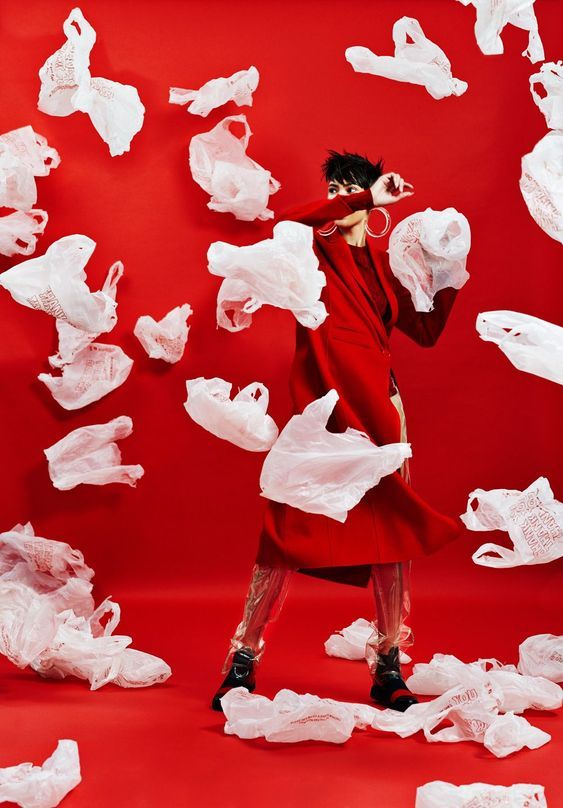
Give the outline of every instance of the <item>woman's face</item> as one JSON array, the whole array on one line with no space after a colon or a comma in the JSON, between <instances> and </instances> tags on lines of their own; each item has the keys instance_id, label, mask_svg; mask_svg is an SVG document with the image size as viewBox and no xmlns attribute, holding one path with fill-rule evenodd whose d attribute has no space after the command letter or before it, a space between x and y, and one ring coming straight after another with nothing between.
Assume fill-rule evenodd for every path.
<instances>
[{"instance_id":1,"label":"woman's face","mask_svg":"<svg viewBox=\"0 0 563 808\"><path fill-rule=\"evenodd\" d=\"M337 180L330 180L328 184L327 191L328 199L332 199L339 195L345 196L352 193L356 193L365 189L353 182L340 184ZM356 211L345 217L334 222L338 227L349 228L361 222L367 218L368 212L364 210Z\"/></svg>"}]
</instances>

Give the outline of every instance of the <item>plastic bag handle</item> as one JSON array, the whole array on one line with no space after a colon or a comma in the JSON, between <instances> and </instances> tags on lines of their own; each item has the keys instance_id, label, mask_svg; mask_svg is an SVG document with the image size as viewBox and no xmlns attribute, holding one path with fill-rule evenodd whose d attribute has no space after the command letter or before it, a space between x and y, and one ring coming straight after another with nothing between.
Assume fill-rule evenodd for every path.
<instances>
[{"instance_id":1,"label":"plastic bag handle","mask_svg":"<svg viewBox=\"0 0 563 808\"><path fill-rule=\"evenodd\" d=\"M414 43L419 44L427 41L419 22L415 18L403 17L394 24L392 34L396 49L407 47L412 43L407 43L407 35L410 36Z\"/></svg>"},{"instance_id":2,"label":"plastic bag handle","mask_svg":"<svg viewBox=\"0 0 563 808\"><path fill-rule=\"evenodd\" d=\"M229 116L223 119L221 124L226 131L228 131L230 135L242 143L244 150L246 150L252 132L245 115L243 114L236 116ZM238 138L230 132L231 124L239 121L243 125L245 130L243 135L239 138Z\"/></svg>"},{"instance_id":3,"label":"plastic bag handle","mask_svg":"<svg viewBox=\"0 0 563 808\"><path fill-rule=\"evenodd\" d=\"M475 551L472 557L473 562L479 565L494 568L508 568L518 564L519 556L515 551L509 549L493 543L485 543ZM486 555L491 552L496 553L500 558Z\"/></svg>"}]
</instances>

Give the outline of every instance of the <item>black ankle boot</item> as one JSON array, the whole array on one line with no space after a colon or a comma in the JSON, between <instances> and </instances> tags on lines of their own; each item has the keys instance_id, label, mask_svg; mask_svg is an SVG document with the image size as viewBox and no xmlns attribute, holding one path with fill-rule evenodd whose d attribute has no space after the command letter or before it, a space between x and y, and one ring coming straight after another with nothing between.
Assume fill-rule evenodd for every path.
<instances>
[{"instance_id":1,"label":"black ankle boot","mask_svg":"<svg viewBox=\"0 0 563 808\"><path fill-rule=\"evenodd\" d=\"M253 692L255 688L254 653L250 648L242 648L234 653L232 661L231 667L221 686L216 693L213 698L211 706L214 710L222 712L222 706L220 700L229 690L241 686L246 688L249 692Z\"/></svg>"},{"instance_id":2,"label":"black ankle boot","mask_svg":"<svg viewBox=\"0 0 563 808\"><path fill-rule=\"evenodd\" d=\"M382 705L398 711L404 712L411 706L418 703L416 697L410 692L401 676L399 660L399 647L392 647L387 654L378 654L378 659L374 683L369 694L373 700Z\"/></svg>"}]
</instances>

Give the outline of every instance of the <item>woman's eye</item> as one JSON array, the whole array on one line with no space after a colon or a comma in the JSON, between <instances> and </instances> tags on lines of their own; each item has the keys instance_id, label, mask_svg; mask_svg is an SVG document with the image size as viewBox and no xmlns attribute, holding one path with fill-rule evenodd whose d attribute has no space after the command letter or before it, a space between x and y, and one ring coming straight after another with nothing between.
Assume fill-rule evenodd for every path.
<instances>
[{"instance_id":1,"label":"woman's eye","mask_svg":"<svg viewBox=\"0 0 563 808\"><path fill-rule=\"evenodd\" d=\"M351 188L350 185L347 189L348 193L355 193L357 190L356 186L352 186Z\"/></svg>"}]
</instances>

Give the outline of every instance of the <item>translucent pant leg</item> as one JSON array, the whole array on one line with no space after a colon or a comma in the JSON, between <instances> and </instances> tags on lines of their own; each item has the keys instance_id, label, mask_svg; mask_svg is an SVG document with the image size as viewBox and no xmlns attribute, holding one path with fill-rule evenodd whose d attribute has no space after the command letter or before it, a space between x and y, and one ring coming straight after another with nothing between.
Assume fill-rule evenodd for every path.
<instances>
[{"instance_id":1,"label":"translucent pant leg","mask_svg":"<svg viewBox=\"0 0 563 808\"><path fill-rule=\"evenodd\" d=\"M370 674L375 674L379 653L387 654L391 648L396 646L402 649L412 644L413 640L411 629L404 624L410 612L410 589L409 584L410 562L396 562L372 565L371 577L376 609L376 618L373 622L374 630L366 644L366 657Z\"/></svg>"},{"instance_id":2,"label":"translucent pant leg","mask_svg":"<svg viewBox=\"0 0 563 808\"><path fill-rule=\"evenodd\" d=\"M263 638L266 627L278 617L284 603L292 573L291 569L269 567L255 564L252 571L251 579L244 606L243 616L230 643L230 648L222 669L223 674L229 670L233 654L241 648L246 647L254 651L256 663L261 660L264 650L265 643Z\"/></svg>"}]
</instances>

